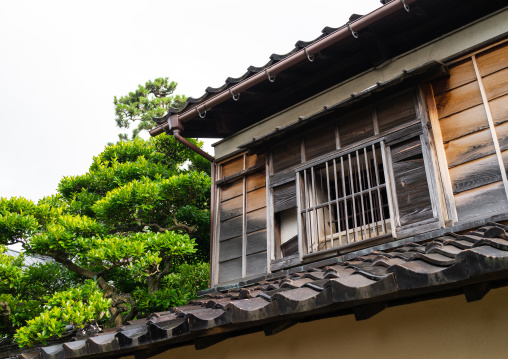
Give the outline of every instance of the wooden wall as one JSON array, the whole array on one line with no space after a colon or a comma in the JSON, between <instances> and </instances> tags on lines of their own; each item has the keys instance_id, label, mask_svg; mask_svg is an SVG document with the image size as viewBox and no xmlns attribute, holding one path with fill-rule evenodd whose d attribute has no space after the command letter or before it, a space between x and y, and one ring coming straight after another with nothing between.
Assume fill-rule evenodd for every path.
<instances>
[{"instance_id":1,"label":"wooden wall","mask_svg":"<svg viewBox=\"0 0 508 359\"><path fill-rule=\"evenodd\" d=\"M394 145L390 147L394 178L394 194L397 205L397 211L398 215L396 221L396 226L404 226L414 224L423 221L433 219L434 217L427 177L426 174L422 148L422 142L419 135L410 139Z\"/></svg>"},{"instance_id":2,"label":"wooden wall","mask_svg":"<svg viewBox=\"0 0 508 359\"><path fill-rule=\"evenodd\" d=\"M459 221L502 210L508 209L506 172L505 170L508 159L508 42L476 53L457 61L451 65L449 78L436 81L431 84L432 95L429 104L434 130L443 146L436 149L444 152L448 173L444 177L449 176L456 212L455 220Z\"/></svg>"},{"instance_id":3,"label":"wooden wall","mask_svg":"<svg viewBox=\"0 0 508 359\"><path fill-rule=\"evenodd\" d=\"M217 236L218 240L218 282L222 283L239 279L248 276L266 273L267 255L266 212L266 195L265 156L260 156L243 154L219 164L219 172L217 180L219 204Z\"/></svg>"}]
</instances>

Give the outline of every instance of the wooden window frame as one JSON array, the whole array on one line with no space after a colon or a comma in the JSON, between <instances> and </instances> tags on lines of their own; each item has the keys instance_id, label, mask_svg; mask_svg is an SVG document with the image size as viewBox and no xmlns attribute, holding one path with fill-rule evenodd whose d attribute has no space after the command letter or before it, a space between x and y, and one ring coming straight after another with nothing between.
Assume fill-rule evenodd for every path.
<instances>
[{"instance_id":1,"label":"wooden window frame","mask_svg":"<svg viewBox=\"0 0 508 359\"><path fill-rule=\"evenodd\" d=\"M302 238L300 242L304 242L303 237L305 237L306 249L306 255L324 251L318 247L323 240L326 248L329 241L331 248L342 248L353 243L390 235L393 224L393 217L390 205L390 182L386 180L388 173L386 169L386 160L382 153L385 149L383 138L367 143L363 148L345 151L340 155L317 164L304 166L296 173L299 188L304 188L299 192L298 211L300 223L299 233ZM326 196L319 204L317 185L318 169L321 173L324 168L326 188L320 188ZM345 245L334 246L334 241L338 238L341 243L344 235ZM333 222L338 222L335 232ZM386 215L386 205L390 214ZM319 234L322 226L323 235ZM391 223L388 230L387 221ZM302 228L305 221L305 232ZM380 179L385 179L381 184ZM320 176L322 182L324 176Z\"/></svg>"},{"instance_id":2,"label":"wooden window frame","mask_svg":"<svg viewBox=\"0 0 508 359\"><path fill-rule=\"evenodd\" d=\"M305 162L305 143L301 137L301 164L285 170L281 173L273 174L273 159L270 151L267 157L267 185L269 196L267 200L269 231L270 267L272 271L290 267L305 262L333 256L339 253L344 253L414 235L420 233L444 227L447 220L444 195L445 191L441 188L437 157L433 145L433 141L427 128L429 116L427 111L424 92L418 86L389 96L381 101L371 104L374 136L365 139L349 145L345 147L341 147L338 121L335 126L336 150ZM309 167L327 160L361 148L374 142L381 143L386 183L392 233L357 242L312 253L306 253L304 239L301 232L302 226L300 200L297 200L297 218L299 253L295 256L279 258L276 257L277 250L274 235L274 217L273 188L296 179L296 188L297 198L300 198L303 188L297 174L303 167ZM398 215L395 200L396 193L394 183L393 167L391 161L390 145L416 136L420 139L425 167L425 174L428 186L433 215L429 220L399 227L395 224ZM415 112L415 119L384 132L380 135L376 107L380 103L409 93L412 95ZM415 127L419 132L415 136Z\"/></svg>"}]
</instances>

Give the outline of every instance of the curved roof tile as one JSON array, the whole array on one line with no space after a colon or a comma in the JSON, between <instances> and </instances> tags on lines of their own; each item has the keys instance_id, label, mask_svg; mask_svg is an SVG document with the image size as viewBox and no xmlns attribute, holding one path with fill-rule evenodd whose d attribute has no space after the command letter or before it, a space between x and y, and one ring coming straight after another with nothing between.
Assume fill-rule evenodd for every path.
<instances>
[{"instance_id":1,"label":"curved roof tile","mask_svg":"<svg viewBox=\"0 0 508 359\"><path fill-rule=\"evenodd\" d=\"M171 115L183 112L191 105L197 104L206 100L210 96L221 92L245 80L251 76L265 70L265 69L308 46L342 27L338 27L334 28L329 26L323 28L319 36L312 40L307 41L301 40L297 41L294 48L290 51L284 54L280 54L274 53L269 56L269 61L260 67L252 65L248 67L246 72L242 75L238 77L229 77L226 79L224 84L218 87L213 87L209 86L205 89L205 93L199 97L188 97L185 103L179 108L170 108L167 114L160 118L152 118L158 125L165 123ZM363 15L352 14L349 21L355 21Z\"/></svg>"},{"instance_id":2,"label":"curved roof tile","mask_svg":"<svg viewBox=\"0 0 508 359\"><path fill-rule=\"evenodd\" d=\"M508 280L508 226L490 222L487 226L463 235L450 234L435 238L424 244L410 243L390 252L373 251L355 259L334 265L308 269L300 268L271 280L269 276L253 280L243 288L223 289L219 288L186 305L175 308L169 312L154 313L147 319L84 339L45 347L19 355L20 359L50 359L83 358L96 353L106 356L116 356L119 350L142 350L149 344L168 347L187 341L196 345L205 345L207 333L211 335L220 327L222 333L241 331L251 327L258 330L272 323L286 320L311 319L314 313L328 312L332 315L354 313L358 320L368 318L390 304L390 300L403 297L422 298L421 294L430 294L452 288L463 288L467 298L473 300L481 298L481 293L469 293L466 289L480 280ZM365 309L369 304L377 307Z\"/></svg>"}]
</instances>

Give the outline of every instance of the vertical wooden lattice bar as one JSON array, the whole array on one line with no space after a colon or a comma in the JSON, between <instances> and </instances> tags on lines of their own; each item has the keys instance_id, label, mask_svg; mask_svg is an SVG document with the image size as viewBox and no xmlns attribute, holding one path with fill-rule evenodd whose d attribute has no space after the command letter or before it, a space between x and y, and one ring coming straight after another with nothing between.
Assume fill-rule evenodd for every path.
<instances>
[{"instance_id":1,"label":"vertical wooden lattice bar","mask_svg":"<svg viewBox=\"0 0 508 359\"><path fill-rule=\"evenodd\" d=\"M341 165L341 170L342 186L343 190L344 206L344 213L347 241L348 245L350 243L349 226L348 206L347 202L346 181L345 179L344 164L343 156L340 157Z\"/></svg>"},{"instance_id":2,"label":"vertical wooden lattice bar","mask_svg":"<svg viewBox=\"0 0 508 359\"><path fill-rule=\"evenodd\" d=\"M350 183L351 187L350 187L352 206L353 208L352 213L354 228L354 241L358 241L357 229L358 229L356 211L355 197L354 193L355 191L354 189L355 187L353 183L353 175L351 155L349 152L348 157L348 163L350 175Z\"/></svg>"},{"instance_id":3,"label":"vertical wooden lattice bar","mask_svg":"<svg viewBox=\"0 0 508 359\"><path fill-rule=\"evenodd\" d=\"M337 229L339 236L339 243L342 244L341 238L340 235L342 231L341 220L342 222L342 216L340 208L340 201L338 200L339 196L338 184L337 177L337 172L336 159L333 159L334 179L336 198L337 196L336 207L337 212L336 216L337 224Z\"/></svg>"},{"instance_id":4,"label":"vertical wooden lattice bar","mask_svg":"<svg viewBox=\"0 0 508 359\"><path fill-rule=\"evenodd\" d=\"M382 202L381 192L380 185L381 185L380 181L380 177L378 172L377 156L375 146L373 143L372 148L374 161L375 175L377 187L378 200L380 217L382 229L383 234L386 233L386 227L384 218L384 214Z\"/></svg>"},{"instance_id":5,"label":"vertical wooden lattice bar","mask_svg":"<svg viewBox=\"0 0 508 359\"><path fill-rule=\"evenodd\" d=\"M304 168L300 172L303 177L304 193L301 194L301 202L300 215L305 216L307 228L300 227L305 231L307 238L307 251L310 253L384 235L388 232L385 221L389 218L385 211L385 207L389 206L386 200L387 194L387 183L381 183L380 168L385 170L384 157L380 162L377 151L382 151L382 144L378 142L352 151Z\"/></svg>"},{"instance_id":6,"label":"vertical wooden lattice bar","mask_svg":"<svg viewBox=\"0 0 508 359\"><path fill-rule=\"evenodd\" d=\"M356 151L356 156L357 168L358 176L359 192L359 196L361 204L361 212L362 218L361 216L362 221L363 237L362 239L368 238L365 212L364 199L362 180L362 174L360 160L360 156L359 151Z\"/></svg>"},{"instance_id":7,"label":"vertical wooden lattice bar","mask_svg":"<svg viewBox=\"0 0 508 359\"><path fill-rule=\"evenodd\" d=\"M308 211L305 212L306 230L306 237L307 249L307 253L311 253L312 252L311 247L312 236L311 227L310 215ZM305 208L309 208L310 204L308 181L307 182L308 175L307 170L304 170L304 194L305 198L304 205Z\"/></svg>"},{"instance_id":8,"label":"vertical wooden lattice bar","mask_svg":"<svg viewBox=\"0 0 508 359\"><path fill-rule=\"evenodd\" d=\"M329 166L327 161L326 164L326 180L327 184L328 202L329 225L330 231L330 237L331 247L334 247L334 241L333 234L334 236L332 217L332 211L331 204L332 206L331 198L330 187L329 170Z\"/></svg>"},{"instance_id":9,"label":"vertical wooden lattice bar","mask_svg":"<svg viewBox=\"0 0 508 359\"><path fill-rule=\"evenodd\" d=\"M366 175L367 181L368 191L370 206L371 219L371 223L373 230L374 235L378 235L377 228L376 220L374 216L374 211L372 194L370 177L369 164L367 152L367 148L364 148L364 154L366 170Z\"/></svg>"}]
</instances>

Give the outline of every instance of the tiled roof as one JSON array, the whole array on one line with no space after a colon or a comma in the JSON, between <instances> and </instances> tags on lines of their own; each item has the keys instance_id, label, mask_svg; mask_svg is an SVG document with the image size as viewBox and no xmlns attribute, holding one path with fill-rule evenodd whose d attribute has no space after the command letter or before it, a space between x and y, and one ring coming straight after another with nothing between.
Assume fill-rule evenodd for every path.
<instances>
[{"instance_id":1,"label":"tiled roof","mask_svg":"<svg viewBox=\"0 0 508 359\"><path fill-rule=\"evenodd\" d=\"M225 80L224 84L218 87L213 87L209 86L205 89L205 93L199 97L188 97L185 103L179 108L171 108L167 114L161 119L153 118L158 124L165 122L170 115L185 111L188 107L202 102L209 97L221 92L237 84L258 73L263 71L276 63L297 52L322 38L343 27L348 25L344 25L338 28L326 27L323 28L320 35L313 40L307 41L300 40L296 42L295 47L287 53L281 54L274 53L269 56L269 61L261 66L250 65L245 73L238 77L229 77ZM350 21L354 21L361 17L361 15L354 14L350 16Z\"/></svg>"},{"instance_id":2,"label":"tiled roof","mask_svg":"<svg viewBox=\"0 0 508 359\"><path fill-rule=\"evenodd\" d=\"M295 44L294 48L290 51L284 54L273 53L269 58L268 62L261 66L250 65L245 73L238 77L229 77L225 80L224 84L218 87L213 87L209 86L205 89L205 93L199 97L188 97L185 103L180 108L170 108L167 114L161 118L154 118L155 122L162 125L171 115L185 111L190 106L201 103L211 96L215 95L235 85L260 72L262 72L276 63L283 60L289 56L295 53L338 30L346 27L362 17L364 15L352 14L349 18L349 22L337 28L326 26L321 30L321 34L311 41L298 40ZM388 1L387 1L381 5L385 5Z\"/></svg>"},{"instance_id":3,"label":"tiled roof","mask_svg":"<svg viewBox=\"0 0 508 359\"><path fill-rule=\"evenodd\" d=\"M270 279L262 278L242 288L210 292L203 297L168 312L156 313L145 319L133 321L123 327L110 329L96 336L41 348L19 355L23 359L57 359L87 357L91 355L116 356L140 350L165 351L176 345L193 344L198 348L203 348L232 336L250 332L264 330L267 335L274 334L299 321L313 320L332 315L354 314L357 320L367 319L386 307L436 297L463 293L468 301L481 299L493 287L506 285L508 277L508 226L490 222L488 225L464 235L448 234L434 239L426 243L409 243L390 252L376 251L343 263L300 271Z\"/></svg>"},{"instance_id":4,"label":"tiled roof","mask_svg":"<svg viewBox=\"0 0 508 359\"><path fill-rule=\"evenodd\" d=\"M286 54L272 54L266 64L259 66L249 66L246 72L238 77L228 77L221 86L206 88L204 94L195 98L189 97L180 109L171 108L163 117L153 119L158 125L149 132L153 137L169 130L168 121L171 117L185 127L180 134L185 137L214 138L225 138L256 123L366 71L376 71L388 65L395 59L411 50L506 6L506 0L495 0L480 2L473 0L406 0L410 7L409 12L404 9L404 1L384 1L385 5L364 16L353 14L347 23L337 28L325 27L319 36L310 41L297 41L294 48ZM277 76L275 81L268 81L269 76ZM232 100L241 93L240 100ZM304 48L310 53L305 54Z\"/></svg>"}]
</instances>

